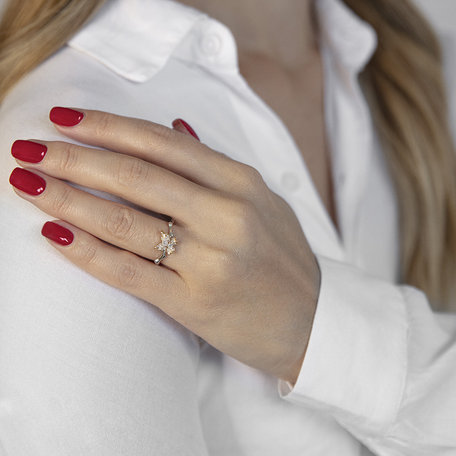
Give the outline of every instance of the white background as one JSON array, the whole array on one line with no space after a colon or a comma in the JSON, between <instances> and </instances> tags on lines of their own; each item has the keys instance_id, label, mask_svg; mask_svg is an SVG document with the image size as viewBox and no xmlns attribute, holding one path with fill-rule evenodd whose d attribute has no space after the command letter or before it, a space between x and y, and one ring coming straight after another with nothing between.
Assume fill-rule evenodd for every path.
<instances>
[{"instance_id":1,"label":"white background","mask_svg":"<svg viewBox=\"0 0 456 456\"><path fill-rule=\"evenodd\" d=\"M438 30L447 32L451 30L456 32L456 0L414 0L417 5L421 8L425 15ZM396 0L401 1L403 0Z\"/></svg>"}]
</instances>

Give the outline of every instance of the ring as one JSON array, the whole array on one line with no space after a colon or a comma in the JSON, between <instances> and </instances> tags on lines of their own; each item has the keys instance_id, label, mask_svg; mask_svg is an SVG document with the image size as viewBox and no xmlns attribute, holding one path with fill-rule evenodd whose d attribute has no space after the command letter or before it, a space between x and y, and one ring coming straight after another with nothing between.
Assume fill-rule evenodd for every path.
<instances>
[{"instance_id":1,"label":"ring","mask_svg":"<svg viewBox=\"0 0 456 456\"><path fill-rule=\"evenodd\" d=\"M166 255L172 254L175 250L175 245L177 244L177 240L174 235L172 228L174 221L172 218L168 223L168 233L161 231L161 242L154 247L154 248L162 251L162 254L160 258L154 260L154 263L158 265L164 259Z\"/></svg>"}]
</instances>

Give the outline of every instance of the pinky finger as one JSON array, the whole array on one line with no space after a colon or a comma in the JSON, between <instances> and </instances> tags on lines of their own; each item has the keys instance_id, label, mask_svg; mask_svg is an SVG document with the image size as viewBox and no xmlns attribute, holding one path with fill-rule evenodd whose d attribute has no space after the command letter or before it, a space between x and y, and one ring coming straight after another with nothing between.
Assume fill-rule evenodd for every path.
<instances>
[{"instance_id":1,"label":"pinky finger","mask_svg":"<svg viewBox=\"0 0 456 456\"><path fill-rule=\"evenodd\" d=\"M114 287L123 290L158 307L173 318L176 317L174 310L178 310L181 306L178 300L182 300L185 283L177 273L167 268L156 265L152 262L138 256L131 252L115 247L80 229L66 222L59 220L44 223L41 233L49 240L50 244L58 250L70 261L93 276Z\"/></svg>"}]
</instances>

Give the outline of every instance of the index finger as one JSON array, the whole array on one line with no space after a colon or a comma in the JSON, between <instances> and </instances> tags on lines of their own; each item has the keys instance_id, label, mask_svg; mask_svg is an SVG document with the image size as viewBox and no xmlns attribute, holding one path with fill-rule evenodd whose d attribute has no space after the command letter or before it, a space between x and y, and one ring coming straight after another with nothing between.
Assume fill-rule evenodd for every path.
<instances>
[{"instance_id":1,"label":"index finger","mask_svg":"<svg viewBox=\"0 0 456 456\"><path fill-rule=\"evenodd\" d=\"M50 120L54 122L60 132L80 142L105 148L117 152L137 157L168 169L194 182L212 189L225 191L231 188L241 167L245 165L209 148L191 136L186 135L160 124L142 119L122 116L102 111L81 109L77 110L59 107L54 107L50 112Z\"/></svg>"}]
</instances>

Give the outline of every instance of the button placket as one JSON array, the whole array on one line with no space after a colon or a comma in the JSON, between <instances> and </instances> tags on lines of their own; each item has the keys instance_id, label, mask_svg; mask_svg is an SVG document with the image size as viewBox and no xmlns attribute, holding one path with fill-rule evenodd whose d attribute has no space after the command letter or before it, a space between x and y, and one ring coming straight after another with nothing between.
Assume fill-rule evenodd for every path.
<instances>
[{"instance_id":1,"label":"button placket","mask_svg":"<svg viewBox=\"0 0 456 456\"><path fill-rule=\"evenodd\" d=\"M288 202L293 209L302 226L307 228L306 235L316 250L327 255L331 252L332 257L342 259L344 256L342 243L324 206L321 201L317 190L298 147L286 126L280 118L251 88L241 74L236 74L230 82L237 93L241 94L243 98L242 107L249 106L249 111L242 111L244 121L242 126L246 135L259 157L263 156L264 150L277 151L268 156L268 168L271 180L269 187ZM259 126L257 122L261 112L263 126ZM258 135L258 130L262 131L262 135Z\"/></svg>"},{"instance_id":2,"label":"button placket","mask_svg":"<svg viewBox=\"0 0 456 456\"><path fill-rule=\"evenodd\" d=\"M280 180L281 184L281 185L285 191L290 192L296 192L300 187L301 186L300 179L297 173L292 171L285 171L282 175Z\"/></svg>"}]
</instances>

